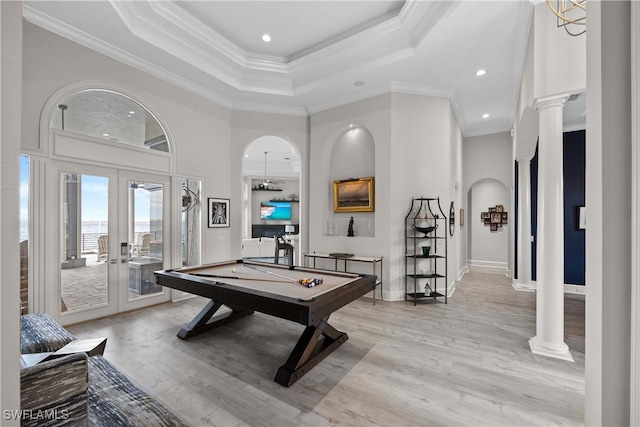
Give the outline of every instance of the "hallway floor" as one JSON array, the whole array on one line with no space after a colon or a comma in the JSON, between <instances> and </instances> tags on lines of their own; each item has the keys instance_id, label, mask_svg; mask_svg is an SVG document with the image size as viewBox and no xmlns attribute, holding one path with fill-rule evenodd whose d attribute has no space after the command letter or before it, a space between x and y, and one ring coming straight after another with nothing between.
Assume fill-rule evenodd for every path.
<instances>
[{"instance_id":1,"label":"hallway floor","mask_svg":"<svg viewBox=\"0 0 640 427\"><path fill-rule=\"evenodd\" d=\"M534 355L529 351L528 339L535 334L535 293L514 291L504 274L479 269L466 274L446 306L443 302L418 304L383 301L374 306L369 298L361 298L338 311L330 318L333 326L348 333L349 340L290 388L281 387L273 381L276 370L285 361L302 330L301 325L258 313L185 341L176 338L179 328L193 318L207 301L199 297L145 309L70 327L72 333L82 338L108 336L105 357L194 426L485 426L582 425L584 417L584 300L565 297L565 339L575 359L573 363Z\"/></svg>"}]
</instances>

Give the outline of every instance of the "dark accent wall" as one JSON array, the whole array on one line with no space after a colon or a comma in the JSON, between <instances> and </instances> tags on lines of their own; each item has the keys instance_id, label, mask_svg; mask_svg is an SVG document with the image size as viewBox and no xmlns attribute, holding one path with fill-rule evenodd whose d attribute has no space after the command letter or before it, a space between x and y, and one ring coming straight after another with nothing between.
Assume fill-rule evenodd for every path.
<instances>
[{"instance_id":1,"label":"dark accent wall","mask_svg":"<svg viewBox=\"0 0 640 427\"><path fill-rule=\"evenodd\" d=\"M585 285L585 260L586 240L585 230L578 230L576 208L585 205L585 167L586 159L585 130L564 133L563 144L564 212L565 225L564 230L564 254L565 284Z\"/></svg>"},{"instance_id":2,"label":"dark accent wall","mask_svg":"<svg viewBox=\"0 0 640 427\"><path fill-rule=\"evenodd\" d=\"M585 230L579 230L577 226L577 217L576 212L577 206L585 206L585 164L586 160L585 141L586 134L584 130L569 132L563 134L563 182L564 212L564 280L566 284L585 285ZM538 180L538 147L531 161L531 231L534 238L532 245L532 280L536 280L537 260L537 232ZM515 204L516 208L515 221L516 245L517 249L517 218L518 200L516 191ZM517 176L518 167L516 161L516 190L518 183ZM518 278L517 263L516 262L515 277Z\"/></svg>"},{"instance_id":3,"label":"dark accent wall","mask_svg":"<svg viewBox=\"0 0 640 427\"><path fill-rule=\"evenodd\" d=\"M531 233L534 238L532 244L531 279L535 281L537 276L537 214L538 200L537 196L538 192L538 147L537 144L534 156L531 161L530 165L531 181L531 208L532 212L531 217Z\"/></svg>"}]
</instances>

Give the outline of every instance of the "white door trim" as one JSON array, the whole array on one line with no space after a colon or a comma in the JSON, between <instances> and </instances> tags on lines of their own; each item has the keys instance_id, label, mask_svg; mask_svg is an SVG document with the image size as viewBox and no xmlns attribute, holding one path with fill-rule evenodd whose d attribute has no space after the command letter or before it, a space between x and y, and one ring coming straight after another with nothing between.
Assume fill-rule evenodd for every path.
<instances>
[{"instance_id":1,"label":"white door trim","mask_svg":"<svg viewBox=\"0 0 640 427\"><path fill-rule=\"evenodd\" d=\"M632 131L632 216L631 220L632 224L631 271L632 276L631 327L630 401L630 425L640 425L640 170L640 121L639 117L640 113L640 6L635 2L631 2L631 98L632 105L631 109Z\"/></svg>"}]
</instances>

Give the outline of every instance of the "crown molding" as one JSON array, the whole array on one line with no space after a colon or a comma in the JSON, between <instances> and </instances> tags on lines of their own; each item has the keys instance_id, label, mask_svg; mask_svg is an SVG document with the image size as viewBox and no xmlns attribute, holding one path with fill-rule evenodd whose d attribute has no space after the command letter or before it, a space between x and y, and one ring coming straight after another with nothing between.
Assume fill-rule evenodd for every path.
<instances>
[{"instance_id":1,"label":"crown molding","mask_svg":"<svg viewBox=\"0 0 640 427\"><path fill-rule=\"evenodd\" d=\"M306 106L310 114L314 114L334 108L340 107L348 104L360 101L387 93L389 93L388 87L382 87L378 86L363 90L358 90L357 93L351 93L342 97L335 98L330 102Z\"/></svg>"},{"instance_id":2,"label":"crown molding","mask_svg":"<svg viewBox=\"0 0 640 427\"><path fill-rule=\"evenodd\" d=\"M451 98L453 95L453 91L448 89L444 89L440 87L433 86L427 85L423 85L405 82L397 82L395 81L391 83L391 92L411 94L418 95L440 97Z\"/></svg>"},{"instance_id":3,"label":"crown molding","mask_svg":"<svg viewBox=\"0 0 640 427\"><path fill-rule=\"evenodd\" d=\"M454 2L426 2L415 0L407 1L397 15L314 50L292 60L286 58L251 54L224 37L172 2L143 1L129 2L110 0L110 4L135 36L157 47L238 90L275 95L292 96L318 86L328 76L347 72L361 67L374 68L381 67L415 55L415 47L434 27L439 19L458 5Z\"/></svg>"},{"instance_id":4,"label":"crown molding","mask_svg":"<svg viewBox=\"0 0 640 427\"><path fill-rule=\"evenodd\" d=\"M234 102L231 108L235 111L243 111L261 113L285 115L289 116L308 117L310 114L306 108L300 107L294 107L270 104L263 104L243 102Z\"/></svg>"},{"instance_id":5,"label":"crown molding","mask_svg":"<svg viewBox=\"0 0 640 427\"><path fill-rule=\"evenodd\" d=\"M78 29L41 13L24 3L23 8L23 16L25 20L46 30L84 46L125 64L154 76L183 89L196 94L227 108L232 108L231 100L215 92L181 77L126 52L114 46L96 38Z\"/></svg>"},{"instance_id":6,"label":"crown molding","mask_svg":"<svg viewBox=\"0 0 640 427\"><path fill-rule=\"evenodd\" d=\"M131 2L110 0L111 5L133 35L238 90L288 96L292 95L291 81L286 74L284 65L263 59L253 63L248 60L245 52L223 37L171 2L161 2L139 1Z\"/></svg>"}]
</instances>

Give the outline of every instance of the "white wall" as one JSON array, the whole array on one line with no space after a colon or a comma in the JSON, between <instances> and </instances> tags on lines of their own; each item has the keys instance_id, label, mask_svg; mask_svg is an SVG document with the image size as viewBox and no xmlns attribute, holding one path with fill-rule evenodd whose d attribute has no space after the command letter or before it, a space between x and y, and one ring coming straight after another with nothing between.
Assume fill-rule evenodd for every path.
<instances>
[{"instance_id":1,"label":"white wall","mask_svg":"<svg viewBox=\"0 0 640 427\"><path fill-rule=\"evenodd\" d=\"M0 108L0 184L0 272L0 322L2 326L0 330L0 410L20 410L19 377L20 367L19 356L20 352L19 239L19 211L18 207L19 193L19 164L18 160L21 137L21 99L22 77L21 69L22 53L22 2L0 2L0 49L2 53L0 65L0 93L2 94ZM10 426L20 426L19 420L6 420L3 412L0 424Z\"/></svg>"},{"instance_id":2,"label":"white wall","mask_svg":"<svg viewBox=\"0 0 640 427\"><path fill-rule=\"evenodd\" d=\"M510 224L506 224L494 231L490 231L490 226L484 224L481 220L481 212L487 212L489 207L497 205L502 205L506 207L510 205L510 194L501 182L491 179L476 182L470 190L469 198L470 204L468 223L470 232L470 247L468 264L472 266L481 266L507 269L508 259L509 237Z\"/></svg>"},{"instance_id":3,"label":"white wall","mask_svg":"<svg viewBox=\"0 0 640 427\"><path fill-rule=\"evenodd\" d=\"M551 13L546 2L541 2L534 8L534 95L535 99L558 94L583 92L586 87L586 33L579 36L568 36L564 29L557 28L557 21L555 15Z\"/></svg>"},{"instance_id":4,"label":"white wall","mask_svg":"<svg viewBox=\"0 0 640 427\"><path fill-rule=\"evenodd\" d=\"M449 215L449 203L454 197L455 176L460 172L450 170L462 161L456 158L461 151L461 136L448 99L401 93L392 93L371 98L315 114L311 118L311 157L310 180L314 197L310 204L310 220L311 224L310 251L325 252L351 252L359 255L384 257L384 295L386 299L404 299L404 219L410 206L412 197L440 197L444 215ZM356 233L356 237L326 236L326 218L333 213L331 180L329 164L333 148L350 124L364 128L370 133L375 145L375 157L376 209L374 215L375 237L365 237ZM456 258L455 244L450 238L450 271L455 267L456 263L451 261ZM344 214L346 223L351 214ZM455 275L450 273L449 280L454 280Z\"/></svg>"},{"instance_id":5,"label":"white wall","mask_svg":"<svg viewBox=\"0 0 640 427\"><path fill-rule=\"evenodd\" d=\"M631 225L630 213L632 209L631 121L630 2L591 2L589 6L589 28L587 33L588 53L587 69L589 85L587 92L586 178L587 231L586 236L586 285L589 291L585 313L585 425L630 425L630 411L631 259Z\"/></svg>"},{"instance_id":6,"label":"white wall","mask_svg":"<svg viewBox=\"0 0 640 427\"><path fill-rule=\"evenodd\" d=\"M484 225L480 224L480 213L495 204L503 204L507 210L511 207L511 201L510 190L512 186L513 155L512 140L510 133L505 132L496 134L465 138L463 144L463 162L464 168L463 177L464 199L474 201L475 196L468 198L476 183L492 180L501 183L500 190L495 189L495 198L502 198L502 202L487 200L488 205L483 201L483 207L468 205L466 222L468 226L467 235L467 259L472 260L503 263L498 265L510 270L508 254L512 231L511 225L514 219L515 213L507 211L509 215L509 225L501 231L493 233L494 237L488 237L484 229ZM504 238L504 256L501 251L481 256L478 252L473 253L474 246L483 247L487 242L475 242L476 238L500 241ZM500 196L504 190L507 196ZM483 211L477 211L480 207Z\"/></svg>"},{"instance_id":7,"label":"white wall","mask_svg":"<svg viewBox=\"0 0 640 427\"><path fill-rule=\"evenodd\" d=\"M313 114L310 119L310 130L311 142L309 175L310 193L314 195L310 202L309 218L310 222L309 251L322 253L347 252L363 256L385 256L383 286L388 299L389 273L386 259L389 249L388 229L393 220L389 219L390 171L388 160L390 155L390 95L386 94ZM375 236L371 237L360 231L367 228L364 222L355 224L356 232L355 237L347 237L344 225L348 223L351 213L333 213L333 181L332 174L345 174L349 177L348 171L332 170L331 160L334 152L334 148L346 131L350 130L350 125L366 130L370 135L375 148L375 164L371 170L375 171L375 213L366 215L354 215L361 221L372 219L374 223ZM328 218L333 218L340 234L331 236L327 235L327 222Z\"/></svg>"}]
</instances>

